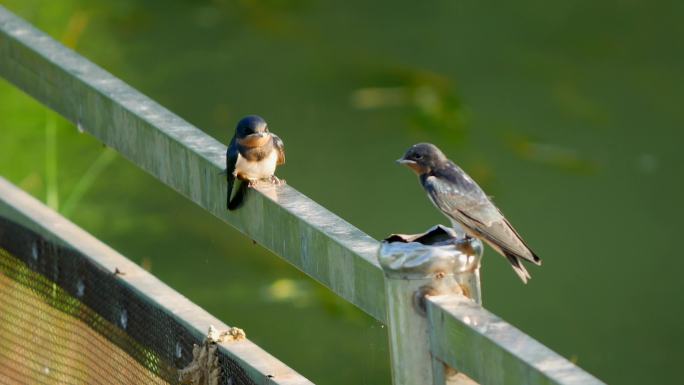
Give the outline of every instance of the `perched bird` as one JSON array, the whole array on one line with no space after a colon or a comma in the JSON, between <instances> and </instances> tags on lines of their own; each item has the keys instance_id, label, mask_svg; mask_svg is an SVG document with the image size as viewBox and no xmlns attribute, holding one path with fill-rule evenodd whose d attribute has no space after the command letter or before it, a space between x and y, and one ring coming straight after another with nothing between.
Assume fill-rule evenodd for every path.
<instances>
[{"instance_id":1,"label":"perched bird","mask_svg":"<svg viewBox=\"0 0 684 385\"><path fill-rule=\"evenodd\" d=\"M435 145L428 143L419 143L409 148L401 159L397 160L398 163L406 165L418 174L421 183L432 203L446 216L450 219L454 228L466 236L475 237L484 241L502 255L506 257L519 277L526 283L531 277L521 262L523 260L531 262L537 265L541 265L542 261L526 244L518 233L478 185L460 168L450 160Z\"/></svg>"},{"instance_id":2,"label":"perched bird","mask_svg":"<svg viewBox=\"0 0 684 385\"><path fill-rule=\"evenodd\" d=\"M227 149L226 159L227 195L227 210L233 210L241 205L245 191L245 183L241 184L233 199L231 197L235 178L248 182L246 187L252 187L257 181L267 179L274 183L282 183L274 174L277 165L285 163L284 144L280 138L269 131L266 121L261 117L254 115L243 117L237 124L235 133Z\"/></svg>"}]
</instances>

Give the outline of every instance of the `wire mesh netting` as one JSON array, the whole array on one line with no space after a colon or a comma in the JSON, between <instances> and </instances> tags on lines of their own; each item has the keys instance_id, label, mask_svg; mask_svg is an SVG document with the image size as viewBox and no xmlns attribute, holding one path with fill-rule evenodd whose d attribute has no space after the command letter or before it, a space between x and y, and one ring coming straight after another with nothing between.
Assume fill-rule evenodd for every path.
<instances>
[{"instance_id":1,"label":"wire mesh netting","mask_svg":"<svg viewBox=\"0 0 684 385\"><path fill-rule=\"evenodd\" d=\"M152 302L140 291L121 280L115 272L107 271L79 252L52 242L32 231L5 218L0 218L0 384L177 384L179 370L192 361L193 344L201 345L204 339L200 332L189 329L162 307ZM239 365L225 354L219 353L220 384L255 384Z\"/></svg>"}]
</instances>

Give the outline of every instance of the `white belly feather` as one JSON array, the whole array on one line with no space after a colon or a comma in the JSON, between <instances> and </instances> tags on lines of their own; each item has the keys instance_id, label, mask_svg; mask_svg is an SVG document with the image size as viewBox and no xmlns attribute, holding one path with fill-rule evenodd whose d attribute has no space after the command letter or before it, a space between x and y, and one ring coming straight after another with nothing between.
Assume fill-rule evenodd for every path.
<instances>
[{"instance_id":1,"label":"white belly feather","mask_svg":"<svg viewBox=\"0 0 684 385\"><path fill-rule=\"evenodd\" d=\"M239 154L236 164L236 174L245 179L255 180L269 178L274 175L277 161L277 151L271 151L270 155L260 161L248 161Z\"/></svg>"}]
</instances>

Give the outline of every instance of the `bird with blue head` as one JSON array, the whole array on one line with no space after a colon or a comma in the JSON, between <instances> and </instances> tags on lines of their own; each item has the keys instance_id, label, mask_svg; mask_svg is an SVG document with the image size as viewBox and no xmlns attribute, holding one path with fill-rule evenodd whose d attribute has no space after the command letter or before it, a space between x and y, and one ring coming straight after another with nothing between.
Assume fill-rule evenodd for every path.
<instances>
[{"instance_id":1,"label":"bird with blue head","mask_svg":"<svg viewBox=\"0 0 684 385\"><path fill-rule=\"evenodd\" d=\"M258 115L250 115L243 118L238 122L234 134L227 149L226 157L227 199L227 210L234 210L242 204L247 187L252 187L259 181L267 180L274 184L284 183L274 175L277 166L285 163L284 143L278 136L269 131L266 121ZM243 182L233 196L232 192L236 178Z\"/></svg>"}]
</instances>

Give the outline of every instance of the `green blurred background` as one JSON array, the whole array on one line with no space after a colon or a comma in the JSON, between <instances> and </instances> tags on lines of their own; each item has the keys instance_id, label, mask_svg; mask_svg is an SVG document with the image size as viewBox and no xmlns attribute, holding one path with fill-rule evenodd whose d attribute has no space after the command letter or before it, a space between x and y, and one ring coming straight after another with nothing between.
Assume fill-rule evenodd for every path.
<instances>
[{"instance_id":1,"label":"green blurred background","mask_svg":"<svg viewBox=\"0 0 684 385\"><path fill-rule=\"evenodd\" d=\"M432 208L411 172L392 163L409 145L423 140L436 143L484 187L546 263L542 268L531 268L532 282L524 287L503 259L487 249L483 269L484 302L487 308L607 382L626 384L677 383L684 354L683 259L677 255L682 207L683 51L675 36L682 36L682 2L620 0L551 2L530 0L481 2L470 0L405 1L227 0L4 0L0 3L226 144L239 117L251 113L262 114L287 145L288 163L278 172L288 183L377 239L393 232L418 232L446 220ZM0 80L0 173L130 258L227 323L245 328L251 339L313 381L322 384L389 384L387 341L383 327L273 255L164 186L7 83Z\"/></svg>"}]
</instances>

